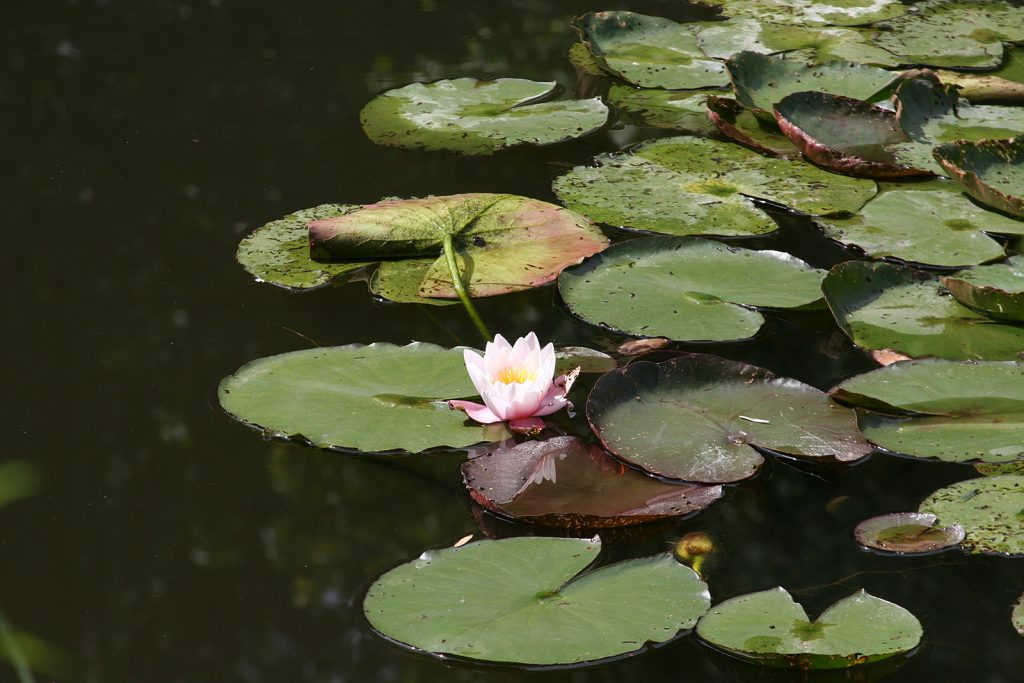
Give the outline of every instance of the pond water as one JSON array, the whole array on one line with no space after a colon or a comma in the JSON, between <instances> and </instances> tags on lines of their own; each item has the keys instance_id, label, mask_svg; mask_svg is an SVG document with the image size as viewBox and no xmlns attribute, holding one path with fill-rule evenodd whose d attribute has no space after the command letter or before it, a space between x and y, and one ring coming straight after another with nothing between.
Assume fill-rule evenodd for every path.
<instances>
[{"instance_id":1,"label":"pond water","mask_svg":"<svg viewBox=\"0 0 1024 683\"><path fill-rule=\"evenodd\" d=\"M450 545L467 534L504 536L546 532L497 521L473 508L460 482L461 453L398 457L341 455L262 439L222 414L214 392L220 379L251 359L313 346L420 340L448 346L479 341L462 309L376 304L360 282L300 295L256 283L233 262L237 242L249 229L294 210L330 201L364 203L388 196L505 191L551 201L550 180L564 169L658 133L625 125L564 145L471 158L377 147L359 129L358 110L377 92L409 82L467 75L557 80L571 90L576 75L564 55L573 40L569 18L602 7L578 0L346 0L338 3L213 0L82 1L20 4L6 31L3 128L8 177L5 283L7 365L5 459L32 459L45 477L39 493L0 510L3 591L0 610L14 627L58 646L78 659L67 681L492 681L800 680L805 674L767 671L715 653L689 635L634 657L581 669L540 673L443 661L407 651L375 635L362 617L361 598L376 576L430 548ZM718 548L705 567L714 600L782 584L814 614L860 587L912 610L923 622L926 641L911 657L856 672L809 676L814 679L1019 681L1024 643L1009 625L1009 608L1024 588L1020 561L949 553L917 558L884 557L860 550L850 537L854 524L876 514L911 509L936 488L974 475L970 468L875 455L857 466L810 465L772 458L755 479L729 488L723 500L691 519L608 538L603 562L669 550L685 532L705 531ZM773 315L756 342L698 347L825 388L873 366L820 311ZM623 340L571 318L551 287L478 302L489 327L512 338L536 329L544 341L608 348ZM782 234L744 245L786 250L823 269L850 256L803 221L780 215ZM680 20L705 16L680 2L634 1L616 6Z\"/></svg>"}]
</instances>

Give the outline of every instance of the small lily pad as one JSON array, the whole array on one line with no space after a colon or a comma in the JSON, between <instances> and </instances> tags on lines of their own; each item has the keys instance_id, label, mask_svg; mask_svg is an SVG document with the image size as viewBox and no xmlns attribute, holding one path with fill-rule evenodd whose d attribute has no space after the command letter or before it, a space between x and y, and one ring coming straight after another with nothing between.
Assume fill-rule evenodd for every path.
<instances>
[{"instance_id":1,"label":"small lily pad","mask_svg":"<svg viewBox=\"0 0 1024 683\"><path fill-rule=\"evenodd\" d=\"M623 11L591 12L575 19L573 25L597 62L608 72L640 87L676 90L724 86L728 80L721 62L706 57L699 47L694 31L689 27L667 19Z\"/></svg>"},{"instance_id":2,"label":"small lily pad","mask_svg":"<svg viewBox=\"0 0 1024 683\"><path fill-rule=\"evenodd\" d=\"M906 7L897 0L827 0L823 2L815 0L701 0L702 3L721 7L724 14L730 17L751 17L759 20L776 22L785 25L797 25L820 26L824 25L853 26L868 24L897 17L906 13Z\"/></svg>"},{"instance_id":3,"label":"small lily pad","mask_svg":"<svg viewBox=\"0 0 1024 683\"><path fill-rule=\"evenodd\" d=\"M960 303L991 318L1019 323L1024 323L1024 256L1013 256L1006 263L976 267L942 278L942 283Z\"/></svg>"},{"instance_id":4,"label":"small lily pad","mask_svg":"<svg viewBox=\"0 0 1024 683\"><path fill-rule=\"evenodd\" d=\"M492 541L486 540L424 553L417 559L389 571L374 582L362 603L365 614L372 627L388 638L421 651L486 661L536 665L574 664L598 660L642 650L647 643L663 642L694 626L698 618L706 612L711 601L706 585L691 569L675 561L670 553L624 561L581 574L597 558L601 541L564 538L524 537Z\"/></svg>"},{"instance_id":5,"label":"small lily pad","mask_svg":"<svg viewBox=\"0 0 1024 683\"><path fill-rule=\"evenodd\" d=\"M965 529L965 539L962 545L968 552L1014 556L1024 556L1024 475L1000 475L967 480L956 483L936 491L921 503L918 511L936 515L944 525L959 524Z\"/></svg>"},{"instance_id":6,"label":"small lily pad","mask_svg":"<svg viewBox=\"0 0 1024 683\"><path fill-rule=\"evenodd\" d=\"M688 341L724 341L753 337L763 322L763 317L751 307L796 308L810 305L820 299L820 285L824 273L789 255L779 252L730 248L714 242L692 238L651 237L631 240L614 245L602 255L564 272L559 279L559 291L571 311L588 322L638 336L659 336Z\"/></svg>"},{"instance_id":7,"label":"small lily pad","mask_svg":"<svg viewBox=\"0 0 1024 683\"><path fill-rule=\"evenodd\" d=\"M701 483L728 483L752 476L764 461L758 448L803 458L854 461L869 454L872 450L856 430L854 413L831 402L823 392L795 380L776 376L765 369L704 354L691 354L660 363L639 361L604 375L595 385L587 401L587 415L592 427L610 451L627 462L659 476Z\"/></svg>"},{"instance_id":8,"label":"small lily pad","mask_svg":"<svg viewBox=\"0 0 1024 683\"><path fill-rule=\"evenodd\" d=\"M936 281L908 267L894 264L851 261L836 265L825 278L822 285L826 300L840 326L855 344L865 349L892 350L914 357L931 356L956 360L1016 360L1024 349L1024 328L1000 323L964 307L947 294Z\"/></svg>"},{"instance_id":9,"label":"small lily pad","mask_svg":"<svg viewBox=\"0 0 1024 683\"><path fill-rule=\"evenodd\" d=\"M463 478L473 499L483 507L500 515L531 523L570 528L599 528L623 526L690 514L708 506L722 495L722 487L670 483L644 475L612 458L600 448L577 438L565 436L541 441L530 440L512 447L502 446L462 464Z\"/></svg>"},{"instance_id":10,"label":"small lily pad","mask_svg":"<svg viewBox=\"0 0 1024 683\"><path fill-rule=\"evenodd\" d=\"M957 546L964 539L965 533L960 525L940 526L935 515L916 513L893 513L872 518L861 522L854 530L854 535L858 543L866 547L891 553L910 554L930 553Z\"/></svg>"},{"instance_id":11,"label":"small lily pad","mask_svg":"<svg viewBox=\"0 0 1024 683\"><path fill-rule=\"evenodd\" d=\"M377 144L413 149L432 150L449 150L465 154L489 154L506 147L523 144L544 145L576 138L599 129L607 121L608 109L599 98L581 100L538 102L553 95L557 87L556 82L541 82L512 78L489 80L460 78L429 83L415 83L383 93L369 102L361 111L361 122L368 137Z\"/></svg>"},{"instance_id":12,"label":"small lily pad","mask_svg":"<svg viewBox=\"0 0 1024 683\"><path fill-rule=\"evenodd\" d=\"M994 139L971 142L965 141L944 144L934 149L935 158L949 176L969 194L983 204L1018 217L1024 217L1024 136L1002 140Z\"/></svg>"},{"instance_id":13,"label":"small lily pad","mask_svg":"<svg viewBox=\"0 0 1024 683\"><path fill-rule=\"evenodd\" d=\"M621 110L634 114L646 125L654 127L701 135L707 134L713 131L714 127L708 118L705 102L709 95L722 95L728 92L724 90L673 91L658 89L645 89L616 83L610 87L607 98L609 103Z\"/></svg>"},{"instance_id":14,"label":"small lily pad","mask_svg":"<svg viewBox=\"0 0 1024 683\"><path fill-rule=\"evenodd\" d=\"M871 663L910 651L918 645L923 635L921 624L914 615L898 605L873 596L861 590L835 603L812 622L804 610L784 588L777 588L732 598L714 606L698 623L697 634L708 643L738 657L763 665L807 669L836 669Z\"/></svg>"},{"instance_id":15,"label":"small lily pad","mask_svg":"<svg viewBox=\"0 0 1024 683\"><path fill-rule=\"evenodd\" d=\"M719 97L707 97L707 118L722 134L740 144L762 154L773 156L795 156L796 152L792 143L777 126L758 118L748 109L734 99Z\"/></svg>"}]
</instances>

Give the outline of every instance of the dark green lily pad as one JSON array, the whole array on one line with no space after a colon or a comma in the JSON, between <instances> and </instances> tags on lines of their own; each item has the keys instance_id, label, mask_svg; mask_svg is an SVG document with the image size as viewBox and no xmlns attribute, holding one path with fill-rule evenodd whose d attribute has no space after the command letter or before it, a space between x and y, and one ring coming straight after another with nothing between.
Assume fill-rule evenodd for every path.
<instances>
[{"instance_id":1,"label":"dark green lily pad","mask_svg":"<svg viewBox=\"0 0 1024 683\"><path fill-rule=\"evenodd\" d=\"M757 117L748 109L734 99L719 97L707 97L707 118L722 134L738 143L762 154L773 156L796 156L796 151L792 143L776 126Z\"/></svg>"},{"instance_id":2,"label":"dark green lily pad","mask_svg":"<svg viewBox=\"0 0 1024 683\"><path fill-rule=\"evenodd\" d=\"M970 195L982 203L1015 216L1024 217L1024 136L1002 140L994 139L971 142L965 141L944 144L934 149L935 158L949 176Z\"/></svg>"},{"instance_id":3,"label":"dark green lily pad","mask_svg":"<svg viewBox=\"0 0 1024 683\"><path fill-rule=\"evenodd\" d=\"M445 400L477 395L466 371L461 349L445 349L429 344L415 343L402 347L377 342L368 346L358 345L304 350L254 360L220 382L218 394L222 408L238 420L271 436L305 441L317 447L376 452L397 450L416 452L442 447L461 447L483 442L497 441L509 435L502 427L485 427L468 423L464 413L450 409Z\"/></svg>"},{"instance_id":4,"label":"dark green lily pad","mask_svg":"<svg viewBox=\"0 0 1024 683\"><path fill-rule=\"evenodd\" d=\"M874 258L893 258L926 266L959 267L983 263L1003 258L1005 254L1002 244L985 233L1024 235L1024 223L978 207L947 180L909 185L895 185L885 189L852 218L818 220L826 235L846 245L855 245Z\"/></svg>"},{"instance_id":5,"label":"dark green lily pad","mask_svg":"<svg viewBox=\"0 0 1024 683\"><path fill-rule=\"evenodd\" d=\"M601 541L564 538L525 537L470 543L461 547L426 552L417 559L389 571L374 582L363 601L364 612L371 625L385 637L427 653L446 654L477 660L534 665L578 664L642 650L647 643L663 642L694 626L698 618L707 611L710 599L706 584L691 569L680 564L668 553L613 564L581 574L597 558Z\"/></svg>"},{"instance_id":6,"label":"dark green lily pad","mask_svg":"<svg viewBox=\"0 0 1024 683\"><path fill-rule=\"evenodd\" d=\"M705 101L709 95L717 95L728 94L725 90L672 91L660 89L644 89L622 84L612 84L607 95L608 102L620 110L634 114L646 125L654 127L701 135L711 133L715 128L708 119Z\"/></svg>"},{"instance_id":7,"label":"dark green lily pad","mask_svg":"<svg viewBox=\"0 0 1024 683\"><path fill-rule=\"evenodd\" d=\"M935 492L922 502L919 508L919 512L937 515L942 524L960 524L964 529L966 535L962 547L970 552L1014 556L1024 556L1024 476L1015 475L985 477L958 482Z\"/></svg>"},{"instance_id":8,"label":"dark green lily pad","mask_svg":"<svg viewBox=\"0 0 1024 683\"><path fill-rule=\"evenodd\" d=\"M864 30L847 28L794 26L760 21L755 19L741 17L713 23L698 32L697 37L702 51L711 58L727 59L739 52L746 51L767 54L800 50L812 51L814 62L846 61L885 67L896 67L899 63L899 58L871 43L872 32Z\"/></svg>"},{"instance_id":9,"label":"dark green lily pad","mask_svg":"<svg viewBox=\"0 0 1024 683\"><path fill-rule=\"evenodd\" d=\"M1024 323L1024 256L1013 256L1004 264L980 266L959 272L954 275L942 277L942 283L959 302L972 309L978 311L991 318L1019 323Z\"/></svg>"},{"instance_id":10,"label":"dark green lily pad","mask_svg":"<svg viewBox=\"0 0 1024 683\"><path fill-rule=\"evenodd\" d=\"M890 349L912 357L931 356L956 360L1016 360L1024 349L1024 328L1003 324L985 317L961 305L941 289L938 283L908 267L894 264L853 261L836 265L822 281L825 298L841 328L860 347L871 350Z\"/></svg>"},{"instance_id":11,"label":"dark green lily pad","mask_svg":"<svg viewBox=\"0 0 1024 683\"><path fill-rule=\"evenodd\" d=\"M857 430L854 413L831 402L823 392L795 380L776 376L765 369L704 354L693 354L658 363L640 361L611 372L599 379L587 400L587 416L595 432L610 451L627 462L659 476L702 483L727 483L753 476L764 460L757 448L803 458L854 461L872 452Z\"/></svg>"},{"instance_id":12,"label":"dark green lily pad","mask_svg":"<svg viewBox=\"0 0 1024 683\"><path fill-rule=\"evenodd\" d=\"M455 299L456 295L447 263L440 250L444 236L453 235L464 281L471 296L492 296L536 287L552 281L563 268L607 247L607 238L585 218L552 204L513 195L489 194L462 194L418 199L382 201L343 216L309 223L310 250L317 259L392 258L427 255L432 257L389 262L381 266L371 283L374 292L401 301L424 297Z\"/></svg>"},{"instance_id":13,"label":"dark green lily pad","mask_svg":"<svg viewBox=\"0 0 1024 683\"><path fill-rule=\"evenodd\" d=\"M465 154L489 154L506 147L523 144L544 145L577 138L604 126L609 112L599 98L566 101L538 102L551 96L557 88L557 83L510 78L482 81L470 77L426 83L415 83L383 93L369 102L361 112L362 126L368 137L378 144L410 149L449 150Z\"/></svg>"},{"instance_id":14,"label":"dark green lily pad","mask_svg":"<svg viewBox=\"0 0 1024 683\"><path fill-rule=\"evenodd\" d=\"M771 251L755 251L729 247L710 241L691 238L648 237L615 244L603 254L564 272L559 279L559 291L571 311L588 322L638 336L659 336L688 341L724 341L753 337L763 322L763 317L751 307L796 308L810 305L820 299L820 285L824 273L787 254Z\"/></svg>"},{"instance_id":15,"label":"dark green lily pad","mask_svg":"<svg viewBox=\"0 0 1024 683\"><path fill-rule=\"evenodd\" d=\"M767 119L772 119L773 106L787 96L797 92L816 91L868 101L884 98L897 76L894 72L853 62L832 62L821 64L813 64L780 56L766 55L748 51L739 53L725 62L738 101Z\"/></svg>"},{"instance_id":16,"label":"dark green lily pad","mask_svg":"<svg viewBox=\"0 0 1024 683\"><path fill-rule=\"evenodd\" d=\"M360 209L360 205L326 204L296 212L256 229L239 244L236 260L260 282L265 282L291 290L310 290L336 282L343 282L351 273L372 264L376 261L359 261L324 263L312 260L309 251L308 222L341 216Z\"/></svg>"},{"instance_id":17,"label":"dark green lily pad","mask_svg":"<svg viewBox=\"0 0 1024 683\"><path fill-rule=\"evenodd\" d=\"M704 138L674 137L645 143L631 153L607 154L596 157L597 166L580 166L554 180L553 188L560 200L570 208L606 224L672 235L711 235L738 236L764 234L778 229L775 223L754 204L750 197L762 198L813 215L856 211L877 191L873 182L831 174L804 162L768 158L736 145Z\"/></svg>"},{"instance_id":18,"label":"dark green lily pad","mask_svg":"<svg viewBox=\"0 0 1024 683\"><path fill-rule=\"evenodd\" d=\"M779 587L726 600L713 607L698 623L697 634L708 643L735 656L763 665L804 669L838 669L875 662L915 649L924 633L920 623L910 612L900 606L873 596L861 590L835 603L811 623L804 610L785 589Z\"/></svg>"},{"instance_id":19,"label":"dark green lily pad","mask_svg":"<svg viewBox=\"0 0 1024 683\"><path fill-rule=\"evenodd\" d=\"M690 514L706 507L722 496L722 487L670 483L644 475L612 458L600 448L577 438L565 436L541 441L530 440L512 447L502 446L462 464L463 477L468 490L477 503L496 514L531 523L570 528L602 528L623 526Z\"/></svg>"},{"instance_id":20,"label":"dark green lily pad","mask_svg":"<svg viewBox=\"0 0 1024 683\"><path fill-rule=\"evenodd\" d=\"M724 86L728 80L721 62L706 57L699 47L694 31L689 27L663 18L622 11L588 13L573 20L573 25L597 62L608 72L640 87L679 90Z\"/></svg>"},{"instance_id":21,"label":"dark green lily pad","mask_svg":"<svg viewBox=\"0 0 1024 683\"><path fill-rule=\"evenodd\" d=\"M929 514L915 513L891 513L862 521L854 530L854 535L858 543L866 547L887 552L902 554L930 553L957 546L964 539L965 533L962 527L956 524L949 526L939 526L937 517Z\"/></svg>"},{"instance_id":22,"label":"dark green lily pad","mask_svg":"<svg viewBox=\"0 0 1024 683\"><path fill-rule=\"evenodd\" d=\"M827 0L823 2L812 0L701 0L702 3L721 7L724 14L731 17L750 17L758 20L776 22L783 25L792 26L798 25L817 26L827 25L846 26L864 25L897 17L905 13L906 7L897 0Z\"/></svg>"},{"instance_id":23,"label":"dark green lily pad","mask_svg":"<svg viewBox=\"0 0 1024 683\"><path fill-rule=\"evenodd\" d=\"M578 74L582 74L586 76L604 76L606 73L599 63L595 59L585 44L581 42L575 42L570 48L568 52L568 57L569 61L577 70Z\"/></svg>"}]
</instances>

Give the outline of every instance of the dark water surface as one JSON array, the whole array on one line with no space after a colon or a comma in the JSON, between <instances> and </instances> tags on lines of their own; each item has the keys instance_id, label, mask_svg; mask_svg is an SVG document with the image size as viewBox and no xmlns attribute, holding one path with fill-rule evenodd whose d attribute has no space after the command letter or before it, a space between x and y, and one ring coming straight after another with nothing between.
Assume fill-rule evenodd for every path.
<instances>
[{"instance_id":1,"label":"dark water surface","mask_svg":"<svg viewBox=\"0 0 1024 683\"><path fill-rule=\"evenodd\" d=\"M252 227L300 208L327 202L370 202L384 195L511 192L550 200L549 180L566 167L655 133L627 126L568 145L471 159L374 147L359 130L358 111L373 94L410 81L462 76L517 76L574 85L576 76L564 56L573 38L567 22L574 13L607 8L576 0L339 0L332 2L82 0L4 3L0 132L5 171L3 275L5 459L32 459L45 470L42 493L0 510L0 608L11 623L77 655L80 680L93 682L368 681L692 681L803 680L805 674L762 670L714 653L691 635L636 657L572 671L535 673L441 661L405 651L372 634L361 615L361 598L372 579L397 564L471 533L536 533L474 512L460 485L459 455L348 457L265 440L221 414L214 393L219 379L254 358L319 345L419 340L448 345L478 342L462 310L375 304L361 282L299 296L253 282L232 260L238 240ZM849 536L854 523L874 514L911 509L936 487L974 475L971 469L874 456L861 466L839 468L771 460L759 475L695 518L606 544L606 561L662 552L689 530L712 533L720 549L707 567L714 600L777 585L788 587L812 615L859 587L911 609L925 625L926 644L903 664L809 677L814 680L1019 681L1024 675L1024 641L1009 627L1009 608L1024 588L1020 561L946 554L914 559L886 558L860 551ZM774 316L756 343L719 345L707 349L825 387L870 366L822 312ZM551 288L479 303L492 328L512 337L533 329L557 344L607 345L618 340L568 317ZM756 241L754 247L787 249L823 268L849 256L792 219L780 237ZM679 1L618 2L617 6L682 19L701 16ZM14 680L13 670L0 663L0 681Z\"/></svg>"}]
</instances>

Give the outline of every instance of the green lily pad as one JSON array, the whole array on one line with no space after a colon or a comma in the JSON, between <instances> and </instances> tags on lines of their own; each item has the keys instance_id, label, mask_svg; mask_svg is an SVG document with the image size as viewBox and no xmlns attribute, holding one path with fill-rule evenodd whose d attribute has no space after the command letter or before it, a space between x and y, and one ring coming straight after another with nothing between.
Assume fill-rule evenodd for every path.
<instances>
[{"instance_id":1,"label":"green lily pad","mask_svg":"<svg viewBox=\"0 0 1024 683\"><path fill-rule=\"evenodd\" d=\"M541 441L531 440L512 447L502 446L462 464L463 479L472 497L477 503L496 514L531 523L570 528L595 528L616 527L681 516L703 509L722 496L722 487L670 483L644 475L612 458L600 448L577 438L565 436Z\"/></svg>"},{"instance_id":2,"label":"green lily pad","mask_svg":"<svg viewBox=\"0 0 1024 683\"><path fill-rule=\"evenodd\" d=\"M572 209L607 224L672 235L712 235L735 236L764 234L776 230L778 226L754 204L750 197L762 198L813 215L856 211L877 191L874 182L834 175L802 162L768 158L733 144L697 137L672 137L645 143L630 153L599 155L596 165L580 166L554 180L553 189L561 201Z\"/></svg>"},{"instance_id":3,"label":"green lily pad","mask_svg":"<svg viewBox=\"0 0 1024 683\"><path fill-rule=\"evenodd\" d=\"M702 3L721 7L724 14L730 17L751 17L758 20L775 22L785 25L798 25L819 26L824 25L853 26L869 24L903 15L907 8L897 0L828 0L821 2L814 0L701 0Z\"/></svg>"},{"instance_id":4,"label":"green lily pad","mask_svg":"<svg viewBox=\"0 0 1024 683\"><path fill-rule=\"evenodd\" d=\"M668 641L680 631L692 628L711 603L706 584L689 568L677 563L669 553L621 562L581 574L597 557L601 541L564 538L525 537L471 543L462 547L428 551L415 560L391 570L372 583L362 606L371 626L390 639L428 653L453 655L476 660L535 665L573 664L593 661L641 650L646 644Z\"/></svg>"},{"instance_id":5,"label":"green lily pad","mask_svg":"<svg viewBox=\"0 0 1024 683\"><path fill-rule=\"evenodd\" d=\"M485 80L461 78L430 83L415 83L383 93L369 102L361 111L361 122L366 135L377 144L410 149L449 150L465 154L489 154L507 147L523 144L544 145L577 138L600 128L607 122L608 110L599 98L581 100L538 102L552 95L558 86L555 82L541 82L512 78Z\"/></svg>"},{"instance_id":6,"label":"green lily pad","mask_svg":"<svg viewBox=\"0 0 1024 683\"><path fill-rule=\"evenodd\" d=\"M274 437L303 440L317 447L376 452L397 450L416 452L442 447L462 447L483 442L497 441L509 435L503 428L468 424L464 413L450 409L444 400L477 395L466 371L461 349L445 349L429 344L415 343L402 347L377 342L368 346L359 345L311 349L277 355L253 361L221 381L218 393L222 408L238 420Z\"/></svg>"},{"instance_id":7,"label":"green lily pad","mask_svg":"<svg viewBox=\"0 0 1024 683\"><path fill-rule=\"evenodd\" d=\"M822 285L826 300L840 326L856 345L869 350L890 349L912 357L931 356L956 360L1016 360L1024 349L1024 328L999 323L966 308L944 293L939 284L908 267L894 264L852 261L836 265L825 278Z\"/></svg>"},{"instance_id":8,"label":"green lily pad","mask_svg":"<svg viewBox=\"0 0 1024 683\"><path fill-rule=\"evenodd\" d=\"M359 209L360 205L325 204L296 212L258 228L242 241L238 248L236 259L257 281L269 283L290 290L308 290L343 281L352 273L371 264L376 261L359 261L324 263L312 260L309 253L308 223L317 220L342 216Z\"/></svg>"},{"instance_id":9,"label":"green lily pad","mask_svg":"<svg viewBox=\"0 0 1024 683\"><path fill-rule=\"evenodd\" d=\"M1014 628L1020 635L1024 635L1024 595L1022 595L1020 599L1014 604L1011 615L1011 621Z\"/></svg>"},{"instance_id":10,"label":"green lily pad","mask_svg":"<svg viewBox=\"0 0 1024 683\"><path fill-rule=\"evenodd\" d=\"M616 360L609 355L599 351L585 347L573 346L557 348L555 352L556 362L556 374L563 374L580 367L580 372L585 374L590 373L602 374L618 367Z\"/></svg>"},{"instance_id":11,"label":"green lily pad","mask_svg":"<svg viewBox=\"0 0 1024 683\"><path fill-rule=\"evenodd\" d=\"M961 524L966 534L962 547L973 553L979 553L1018 556L1024 555L1024 475L1003 475L978 478L959 482L936 491L921 503L918 511L936 515L943 524Z\"/></svg>"},{"instance_id":12,"label":"green lily pad","mask_svg":"<svg viewBox=\"0 0 1024 683\"><path fill-rule=\"evenodd\" d=\"M608 72L641 87L677 90L724 86L728 80L721 62L706 57L699 47L694 31L689 27L663 18L622 11L588 13L573 20L573 25L597 62Z\"/></svg>"},{"instance_id":13,"label":"green lily pad","mask_svg":"<svg viewBox=\"0 0 1024 683\"><path fill-rule=\"evenodd\" d=\"M563 268L605 248L609 242L602 232L583 217L548 203L513 195L491 194L461 194L420 199L381 201L340 217L309 223L310 249L316 259L389 258L431 255L431 259L416 258L406 261L391 261L381 266L371 284L373 292L401 301L424 297L456 299L447 260L440 254L443 238L452 235L462 276L471 296L482 297L524 290L551 282Z\"/></svg>"},{"instance_id":14,"label":"green lily pad","mask_svg":"<svg viewBox=\"0 0 1024 683\"><path fill-rule=\"evenodd\" d=\"M707 97L707 118L722 134L740 144L762 154L773 156L796 156L796 151L792 143L776 126L759 118L734 99L719 97Z\"/></svg>"},{"instance_id":15,"label":"green lily pad","mask_svg":"<svg viewBox=\"0 0 1024 683\"><path fill-rule=\"evenodd\" d=\"M738 53L725 62L738 101L767 119L772 119L773 106L788 95L798 92L816 91L868 101L885 98L898 74L880 68L849 62L833 62L815 64L773 55L766 55L748 51Z\"/></svg>"},{"instance_id":16,"label":"green lily pad","mask_svg":"<svg viewBox=\"0 0 1024 683\"><path fill-rule=\"evenodd\" d=\"M947 180L911 185L895 185L882 191L853 218L818 220L826 235L846 245L855 245L874 258L893 258L912 263L944 267L960 267L993 261L1005 257L1003 246L985 233L1024 235L1024 223L978 207Z\"/></svg>"},{"instance_id":17,"label":"green lily pad","mask_svg":"<svg viewBox=\"0 0 1024 683\"><path fill-rule=\"evenodd\" d=\"M803 458L854 461L872 452L857 430L854 413L831 402L823 392L795 380L776 376L765 369L704 354L691 354L660 363L638 361L600 377L589 397L586 410L591 426L608 449L622 460L659 476L701 483L727 483L753 476L764 460L757 448Z\"/></svg>"},{"instance_id":18,"label":"green lily pad","mask_svg":"<svg viewBox=\"0 0 1024 683\"><path fill-rule=\"evenodd\" d=\"M978 311L991 318L1019 323L1024 323L1024 256L1013 256L1004 264L981 266L958 272L954 275L943 277L941 282L959 302L972 309Z\"/></svg>"},{"instance_id":19,"label":"green lily pad","mask_svg":"<svg viewBox=\"0 0 1024 683\"><path fill-rule=\"evenodd\" d=\"M659 336L688 341L724 341L753 337L763 322L763 316L750 307L793 308L808 306L820 299L820 285L824 273L787 254L727 247L711 241L689 238L648 237L622 242L576 268L565 270L559 280L559 290L570 311L588 322L636 336Z\"/></svg>"},{"instance_id":20,"label":"green lily pad","mask_svg":"<svg viewBox=\"0 0 1024 683\"><path fill-rule=\"evenodd\" d=\"M1001 0L930 0L916 5L913 11L884 23L884 30L876 32L873 41L875 45L902 57L905 63L944 67L993 68L999 66L1003 58L1003 41L1016 42L1024 39L1024 10Z\"/></svg>"},{"instance_id":21,"label":"green lily pad","mask_svg":"<svg viewBox=\"0 0 1024 683\"><path fill-rule=\"evenodd\" d=\"M972 103L1009 104L1019 105L1024 103L1024 84L1013 80L994 75L990 72L964 72L940 69L935 72L943 83L957 86L960 96Z\"/></svg>"},{"instance_id":22,"label":"green lily pad","mask_svg":"<svg viewBox=\"0 0 1024 683\"><path fill-rule=\"evenodd\" d=\"M658 128L680 131L693 134L704 135L716 130L708 118L705 102L709 95L719 95L728 93L723 90L673 91L658 89L639 89L629 85L613 84L610 88L607 96L608 102L620 110L634 114L646 125Z\"/></svg>"},{"instance_id":23,"label":"green lily pad","mask_svg":"<svg viewBox=\"0 0 1024 683\"><path fill-rule=\"evenodd\" d=\"M871 663L910 651L918 645L923 635L921 624L910 612L900 606L873 596L861 590L835 603L812 622L804 610L785 589L779 587L726 600L714 607L698 622L697 635L708 643L733 655L762 665L808 669L836 669Z\"/></svg>"},{"instance_id":24,"label":"green lily pad","mask_svg":"<svg viewBox=\"0 0 1024 683\"><path fill-rule=\"evenodd\" d=\"M1001 463L988 463L980 462L973 465L975 470L984 476L996 476L1008 474L1024 475L1024 460Z\"/></svg>"},{"instance_id":25,"label":"green lily pad","mask_svg":"<svg viewBox=\"0 0 1024 683\"><path fill-rule=\"evenodd\" d=\"M581 42L575 42L570 48L568 52L568 57L569 61L577 70L578 74L582 74L586 76L604 76L606 73L599 63L595 59L585 44Z\"/></svg>"},{"instance_id":26,"label":"green lily pad","mask_svg":"<svg viewBox=\"0 0 1024 683\"><path fill-rule=\"evenodd\" d=\"M934 149L935 158L949 176L970 195L982 203L1015 216L1024 217L1024 136L1002 140L995 139L970 142L966 141L944 144Z\"/></svg>"},{"instance_id":27,"label":"green lily pad","mask_svg":"<svg viewBox=\"0 0 1024 683\"><path fill-rule=\"evenodd\" d=\"M862 521L854 530L854 537L863 546L887 552L902 554L930 553L957 546L965 538L965 532L960 525L939 526L937 516L921 513L892 513Z\"/></svg>"}]
</instances>

